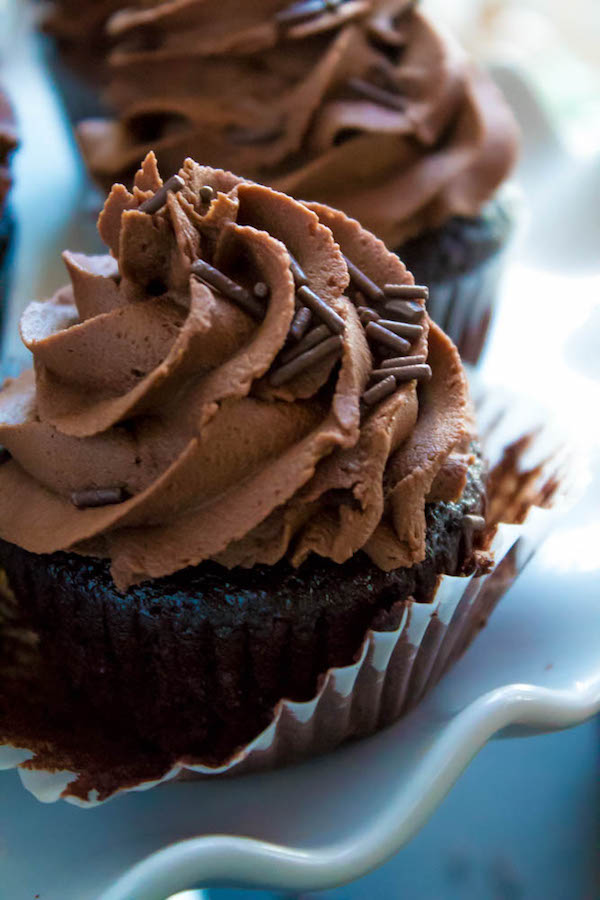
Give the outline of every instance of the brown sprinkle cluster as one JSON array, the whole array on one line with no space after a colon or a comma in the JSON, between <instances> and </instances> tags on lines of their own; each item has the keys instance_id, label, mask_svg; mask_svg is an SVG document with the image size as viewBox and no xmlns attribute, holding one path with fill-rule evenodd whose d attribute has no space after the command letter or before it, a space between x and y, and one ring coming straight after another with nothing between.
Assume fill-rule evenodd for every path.
<instances>
[{"instance_id":1,"label":"brown sprinkle cluster","mask_svg":"<svg viewBox=\"0 0 600 900\"><path fill-rule=\"evenodd\" d=\"M424 306L417 301L428 299L428 288L419 285L385 284L382 289L364 272L349 259L344 256L352 284L361 300L367 299L379 306L379 311L370 306L358 305L357 311L374 354L379 361L371 373L369 386L361 400L369 408L394 393L399 386L414 380L427 382L432 374L424 355L411 355L412 346L423 333L422 319L424 315ZM269 379L272 386L279 386L310 368L314 364L330 357L339 358L343 350L344 319L309 287L306 273L289 250L290 266L296 289L296 311L291 324L286 347L279 357L279 366L272 371Z\"/></svg>"},{"instance_id":2,"label":"brown sprinkle cluster","mask_svg":"<svg viewBox=\"0 0 600 900\"><path fill-rule=\"evenodd\" d=\"M422 355L411 355L412 346L420 337L423 332L422 320L425 311L421 301L428 299L428 289L422 285L386 284L381 288L377 285L349 259L345 257L352 285L357 293L356 299L358 314L374 354L380 360L371 373L371 383L361 399L367 407L373 406L392 394L401 385L413 380L426 381L431 378L431 369L426 363L426 357ZM379 308L358 304L366 298Z\"/></svg>"},{"instance_id":3,"label":"brown sprinkle cluster","mask_svg":"<svg viewBox=\"0 0 600 900\"><path fill-rule=\"evenodd\" d=\"M411 356L412 345L422 335L424 308L419 301L428 300L428 289L422 285L386 284L382 288L348 258L344 256L352 285L362 301L366 299L380 308L357 304L358 314L372 349L379 361L371 373L371 384L361 398L365 406L373 406L392 394L401 385L413 380L425 381L430 379L432 374L424 356ZM288 335L288 347L280 354L278 367L271 372L269 380L274 387L280 386L308 369L313 365L329 358L338 359L343 351L344 320L333 308L309 287L306 274L292 253L288 250L290 268L296 290L296 309ZM259 321L264 319L271 288L260 280L250 291L204 260L198 259L191 265L191 273ZM281 25L295 24L328 10L337 9L344 0L302 0L275 15ZM122 502L121 489L109 488L96 491L85 491L72 495L72 502L79 508ZM150 198L140 205L139 211L153 214L165 205L168 193L181 190L186 184L179 175L174 175ZM350 86L357 92L383 103L399 108L395 94L361 79L351 79ZM199 192L201 203L210 204L216 196L211 185L204 185Z\"/></svg>"},{"instance_id":4,"label":"brown sprinkle cluster","mask_svg":"<svg viewBox=\"0 0 600 900\"><path fill-rule=\"evenodd\" d=\"M271 372L269 379L271 386L278 387L312 367L312 365L327 359L336 360L341 356L343 349L344 320L333 308L309 287L306 274L292 253L288 250L290 270L294 281L296 293L296 310L288 333L287 346L279 357L280 365ZM316 319L318 324L312 324Z\"/></svg>"}]
</instances>

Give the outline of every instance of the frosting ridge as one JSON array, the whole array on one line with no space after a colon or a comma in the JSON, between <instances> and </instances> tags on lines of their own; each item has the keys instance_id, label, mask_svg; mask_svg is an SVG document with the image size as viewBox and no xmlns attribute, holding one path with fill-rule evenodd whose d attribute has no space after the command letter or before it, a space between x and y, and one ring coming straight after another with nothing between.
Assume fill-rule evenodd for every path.
<instances>
[{"instance_id":1,"label":"frosting ridge","mask_svg":"<svg viewBox=\"0 0 600 900\"><path fill-rule=\"evenodd\" d=\"M140 157L153 148L163 168L173 171L186 153L225 167L303 200L323 202L354 217L392 248L426 228L438 226L452 215L475 215L510 171L516 154L516 125L509 108L487 74L475 66L457 44L433 25L427 16L407 0L347 0L295 21L288 14L302 5L273 0L241 5L231 0L174 0L116 12L107 25L114 46L109 59L109 98L116 115L112 120L88 120L80 125L79 138L92 173L103 183L130 179Z\"/></svg>"}]
</instances>

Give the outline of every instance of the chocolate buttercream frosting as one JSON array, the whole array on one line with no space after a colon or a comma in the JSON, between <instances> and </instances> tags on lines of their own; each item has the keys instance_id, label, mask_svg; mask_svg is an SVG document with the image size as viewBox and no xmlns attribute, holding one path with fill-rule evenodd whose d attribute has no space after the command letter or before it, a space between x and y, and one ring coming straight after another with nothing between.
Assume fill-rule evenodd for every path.
<instances>
[{"instance_id":1,"label":"chocolate buttercream frosting","mask_svg":"<svg viewBox=\"0 0 600 900\"><path fill-rule=\"evenodd\" d=\"M438 226L453 215L475 215L494 192L513 165L517 143L516 126L511 111L487 74L478 67L409 0L350 0L290 3L274 0L241 4L235 0L172 0L119 10L106 24L113 47L109 60L108 98L116 116L110 120L87 120L79 128L80 143L92 173L105 187L120 179L129 184L139 160L152 149L164 170L174 171L186 154L240 173L303 200L322 202L351 215L393 249L425 229Z\"/></svg>"},{"instance_id":2,"label":"chocolate buttercream frosting","mask_svg":"<svg viewBox=\"0 0 600 900\"><path fill-rule=\"evenodd\" d=\"M48 301L31 303L22 316L20 335L34 357L34 368L5 383L0 393L0 442L12 457L0 467L0 537L38 555L62 550L111 559L114 582L121 588L212 559L228 567L272 564L285 557L298 566L313 552L342 563L362 548L383 570L412 565L425 557L425 501L457 499L465 485L471 424L464 371L452 342L424 314L410 353L428 359L432 377L428 382L405 381L372 408L360 402L385 349L369 342L357 310L366 300L349 282L347 258L377 285L411 285L412 276L384 244L344 214L318 204L303 204L273 190L187 160L166 192L151 153L136 175L132 192L116 183L106 202L97 227L111 254L95 257L64 253L71 283ZM332 341L328 353L305 352L305 363L283 379L281 372L300 347L289 334L304 293L293 280L299 274L322 305L312 305L312 335L328 321L323 342Z\"/></svg>"}]
</instances>

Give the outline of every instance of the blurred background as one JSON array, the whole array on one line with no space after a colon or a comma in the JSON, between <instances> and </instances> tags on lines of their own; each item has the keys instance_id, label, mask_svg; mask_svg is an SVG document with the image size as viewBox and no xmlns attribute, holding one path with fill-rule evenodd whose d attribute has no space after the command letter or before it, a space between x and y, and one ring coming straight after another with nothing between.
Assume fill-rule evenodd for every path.
<instances>
[{"instance_id":1,"label":"blurred background","mask_svg":"<svg viewBox=\"0 0 600 900\"><path fill-rule=\"evenodd\" d=\"M600 55L598 42L600 34L600 4L595 0L576 0L566 3L560 0L427 0L423 5L447 24L474 56L492 65L515 66L526 72L554 121L558 122L565 139L575 152L586 154L598 153L600 146Z\"/></svg>"},{"instance_id":2,"label":"blurred background","mask_svg":"<svg viewBox=\"0 0 600 900\"><path fill-rule=\"evenodd\" d=\"M597 416L600 405L600 0L427 0L423 4L455 31L473 54L491 68L508 95L526 131L522 160L515 178L524 193L527 219L508 275L496 331L483 365L486 378L519 389L524 372L507 373L501 347L508 341L515 356L529 359L528 388L547 402L564 407L565 426L572 440L586 446L594 471L593 503L584 518L571 519L552 551L572 560L581 558L582 521L586 529L585 547L592 565L600 566L600 523L598 519L600 456ZM355 884L309 897L321 900L569 900L600 900L600 726L595 720L566 732L534 738L493 741L481 752L419 835L384 867ZM5 333L5 355L17 359L16 326L19 311L28 299L49 293L64 280L58 252L66 245L91 250L97 247L87 183L60 105L45 76L38 45L28 34L31 7L14 0L0 0L0 76L15 104L23 141L15 161L16 179L13 206L20 221L13 298ZM224 890L179 894L177 900L262 900L270 894ZM46 225L40 237L22 224L42 217ZM538 339L538 357L530 355L528 338L535 327ZM565 325L565 298L577 297L576 309L569 308L569 329ZM590 582L600 601L600 579ZM514 322L520 317L521 329L515 337ZM558 353L557 321L562 342Z\"/></svg>"}]
</instances>

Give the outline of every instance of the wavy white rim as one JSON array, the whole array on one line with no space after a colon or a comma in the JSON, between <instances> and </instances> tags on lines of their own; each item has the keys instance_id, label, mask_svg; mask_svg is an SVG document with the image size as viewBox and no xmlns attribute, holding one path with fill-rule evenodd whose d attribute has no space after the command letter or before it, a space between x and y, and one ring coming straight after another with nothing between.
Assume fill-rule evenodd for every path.
<instances>
[{"instance_id":1,"label":"wavy white rim","mask_svg":"<svg viewBox=\"0 0 600 900\"><path fill-rule=\"evenodd\" d=\"M400 786L369 831L359 838L317 850L294 848L247 838L218 835L186 840L172 845L148 857L129 870L99 900L162 900L172 894L195 887L219 883L278 890L326 890L354 880L380 865L392 856L418 831L476 754L496 733L511 725L527 726L540 730L558 730L578 724L600 712L600 676L599 672L592 680L577 683L574 690L553 690L529 684L514 684L495 689L477 699L454 718L443 731L409 782Z\"/></svg>"}]
</instances>

